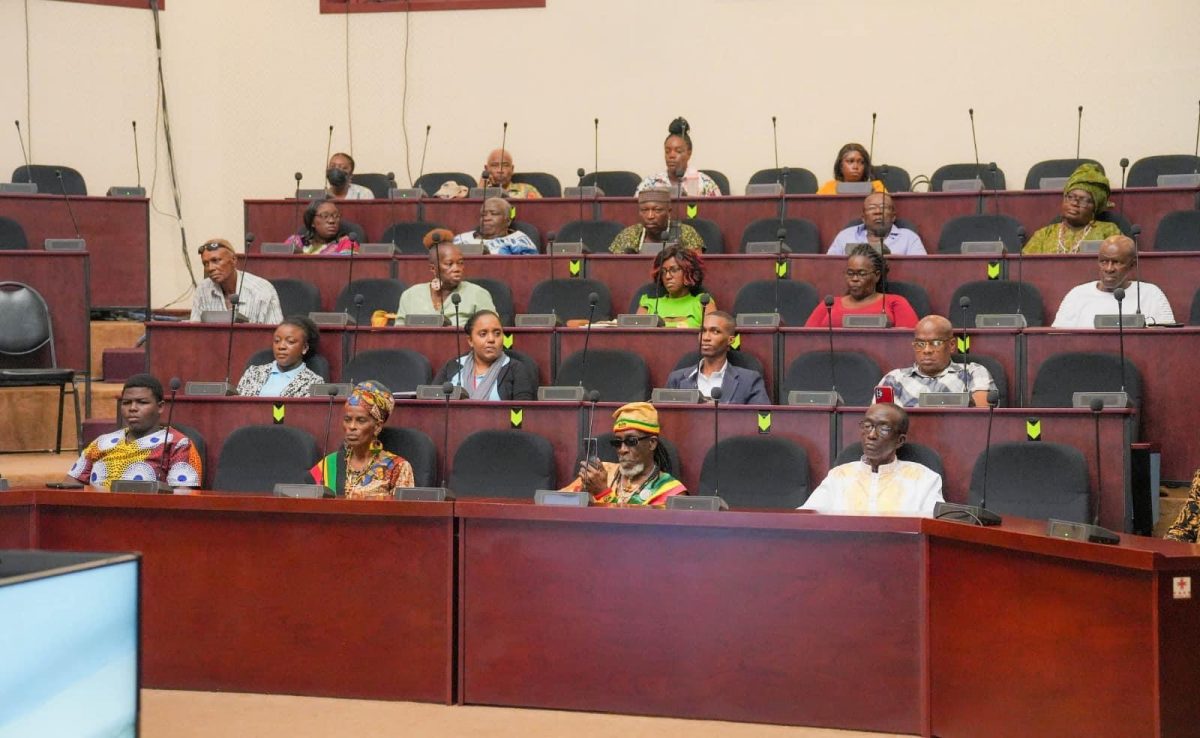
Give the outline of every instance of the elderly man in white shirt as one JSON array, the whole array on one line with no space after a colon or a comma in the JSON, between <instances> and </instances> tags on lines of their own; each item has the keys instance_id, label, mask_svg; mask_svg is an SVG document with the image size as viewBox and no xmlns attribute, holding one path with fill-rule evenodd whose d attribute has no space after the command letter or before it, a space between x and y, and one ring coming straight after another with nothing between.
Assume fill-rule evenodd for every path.
<instances>
[{"instance_id":1,"label":"elderly man in white shirt","mask_svg":"<svg viewBox=\"0 0 1200 738\"><path fill-rule=\"evenodd\" d=\"M896 453L906 440L909 421L904 409L892 403L881 403L870 406L859 426L864 455L860 460L834 467L801 507L823 513L858 514L893 514L931 516L936 503L943 501L941 477L923 465L898 459Z\"/></svg>"},{"instance_id":2,"label":"elderly man in white shirt","mask_svg":"<svg viewBox=\"0 0 1200 738\"><path fill-rule=\"evenodd\" d=\"M281 307L277 292L272 284L267 280L236 269L237 257L232 245L224 239L210 239L198 248L206 278L196 285L190 320L199 321L205 311L230 311L234 295L238 297L238 313L250 323L278 324L283 319Z\"/></svg>"},{"instance_id":3,"label":"elderly man in white shirt","mask_svg":"<svg viewBox=\"0 0 1200 738\"><path fill-rule=\"evenodd\" d=\"M1119 312L1131 315L1140 309L1148 325L1176 323L1173 311L1167 298L1160 288L1150 283L1133 281L1132 276L1137 260L1136 243L1125 235L1115 235L1104 240L1099 248L1098 259L1100 279L1079 285L1070 290L1061 302L1052 325L1056 328L1093 328L1096 315L1118 315L1118 303L1114 295L1116 288L1123 288L1127 295Z\"/></svg>"}]
</instances>

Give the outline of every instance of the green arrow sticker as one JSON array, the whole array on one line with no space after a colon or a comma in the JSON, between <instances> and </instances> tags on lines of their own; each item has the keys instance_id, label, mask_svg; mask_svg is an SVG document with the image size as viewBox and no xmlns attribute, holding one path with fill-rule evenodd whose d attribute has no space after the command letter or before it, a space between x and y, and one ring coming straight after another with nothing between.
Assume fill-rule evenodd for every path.
<instances>
[{"instance_id":1,"label":"green arrow sticker","mask_svg":"<svg viewBox=\"0 0 1200 738\"><path fill-rule=\"evenodd\" d=\"M569 262L569 272L573 278L580 276L582 269L582 260L576 260L574 259Z\"/></svg>"},{"instance_id":2,"label":"green arrow sticker","mask_svg":"<svg viewBox=\"0 0 1200 738\"><path fill-rule=\"evenodd\" d=\"M517 209L515 205L510 207L509 214L509 220L515 220L517 215Z\"/></svg>"},{"instance_id":3,"label":"green arrow sticker","mask_svg":"<svg viewBox=\"0 0 1200 738\"><path fill-rule=\"evenodd\" d=\"M731 341L730 347L735 350L740 349L742 339L739 333L734 336Z\"/></svg>"},{"instance_id":4,"label":"green arrow sticker","mask_svg":"<svg viewBox=\"0 0 1200 738\"><path fill-rule=\"evenodd\" d=\"M514 336L511 334L505 334L503 337L503 345L504 349L512 349L514 342Z\"/></svg>"},{"instance_id":5,"label":"green arrow sticker","mask_svg":"<svg viewBox=\"0 0 1200 738\"><path fill-rule=\"evenodd\" d=\"M988 280L999 280L1001 273L1001 267L1000 262L994 261L987 262L986 272Z\"/></svg>"},{"instance_id":6,"label":"green arrow sticker","mask_svg":"<svg viewBox=\"0 0 1200 738\"><path fill-rule=\"evenodd\" d=\"M772 421L772 416L770 412L759 412L757 418L758 432L761 434L766 434L770 432Z\"/></svg>"},{"instance_id":7,"label":"green arrow sticker","mask_svg":"<svg viewBox=\"0 0 1200 738\"><path fill-rule=\"evenodd\" d=\"M272 415L273 423L280 424L284 422L286 412L285 403L274 403L272 407Z\"/></svg>"},{"instance_id":8,"label":"green arrow sticker","mask_svg":"<svg viewBox=\"0 0 1200 738\"><path fill-rule=\"evenodd\" d=\"M789 267L787 260L780 262L776 262L774 267L776 278L783 279L787 278Z\"/></svg>"},{"instance_id":9,"label":"green arrow sticker","mask_svg":"<svg viewBox=\"0 0 1200 738\"><path fill-rule=\"evenodd\" d=\"M969 335L964 335L957 337L957 352L961 354L965 354L969 353L971 340Z\"/></svg>"},{"instance_id":10,"label":"green arrow sticker","mask_svg":"<svg viewBox=\"0 0 1200 738\"><path fill-rule=\"evenodd\" d=\"M698 205L690 203L686 206L687 218L696 218L698 213Z\"/></svg>"},{"instance_id":11,"label":"green arrow sticker","mask_svg":"<svg viewBox=\"0 0 1200 738\"><path fill-rule=\"evenodd\" d=\"M523 408L510 408L510 424L512 429L520 429L523 422Z\"/></svg>"},{"instance_id":12,"label":"green arrow sticker","mask_svg":"<svg viewBox=\"0 0 1200 738\"><path fill-rule=\"evenodd\" d=\"M1027 441L1038 441L1042 440L1042 423L1040 419L1041 418L1031 417L1026 419L1026 425Z\"/></svg>"}]
</instances>

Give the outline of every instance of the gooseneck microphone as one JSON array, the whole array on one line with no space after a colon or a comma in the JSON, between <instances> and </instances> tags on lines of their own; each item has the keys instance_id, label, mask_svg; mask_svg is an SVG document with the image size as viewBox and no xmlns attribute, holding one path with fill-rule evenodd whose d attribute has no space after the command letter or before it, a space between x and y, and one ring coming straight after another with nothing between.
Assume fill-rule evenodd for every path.
<instances>
[{"instance_id":1,"label":"gooseneck microphone","mask_svg":"<svg viewBox=\"0 0 1200 738\"><path fill-rule=\"evenodd\" d=\"M722 388L718 386L712 388L710 394L713 404L713 466L714 470L713 483L713 496L719 496L719 407L723 392Z\"/></svg>"},{"instance_id":2,"label":"gooseneck microphone","mask_svg":"<svg viewBox=\"0 0 1200 738\"><path fill-rule=\"evenodd\" d=\"M1092 521L1092 525L1099 525L1102 498L1103 494L1102 459L1100 447L1100 428L1101 414L1104 408L1104 403L1101 398L1095 397L1090 400L1089 407L1094 417L1094 444L1097 479L1097 486Z\"/></svg>"},{"instance_id":3,"label":"gooseneck microphone","mask_svg":"<svg viewBox=\"0 0 1200 738\"><path fill-rule=\"evenodd\" d=\"M239 294L230 295L231 315L228 330L227 343L226 370L224 382L226 395L231 395L235 394L230 384L231 374L231 368L232 348L234 333L234 328L240 302Z\"/></svg>"},{"instance_id":4,"label":"gooseneck microphone","mask_svg":"<svg viewBox=\"0 0 1200 738\"><path fill-rule=\"evenodd\" d=\"M454 307L455 331L456 361L459 367L459 371L455 376L461 381L461 374L465 366L462 360L461 343L461 339L460 335L461 331L460 325L459 306L462 300L461 295L456 292L450 295L450 301Z\"/></svg>"},{"instance_id":5,"label":"gooseneck microphone","mask_svg":"<svg viewBox=\"0 0 1200 738\"><path fill-rule=\"evenodd\" d=\"M704 316L712 299L710 293L704 292L697 297L701 305L701 309L700 324L698 336L698 344L703 335L704 328L703 326ZM657 304L659 288L656 282L656 295L655 312L657 315Z\"/></svg>"},{"instance_id":6,"label":"gooseneck microphone","mask_svg":"<svg viewBox=\"0 0 1200 738\"><path fill-rule=\"evenodd\" d=\"M332 423L332 417L334 405L334 399L337 395L337 388L334 384L326 387L328 400L327 401L327 418L323 444L322 449L323 453L321 462L322 466L322 478L327 477L328 467L328 458L330 454L329 442ZM344 490L331 490L335 497ZM334 483L336 484L336 471Z\"/></svg>"},{"instance_id":7,"label":"gooseneck microphone","mask_svg":"<svg viewBox=\"0 0 1200 738\"><path fill-rule=\"evenodd\" d=\"M581 369L579 386L584 387L584 381L586 377L586 371L591 328L596 307L599 297L595 291L588 294L589 308L589 313L588 322L585 331L585 341L581 361Z\"/></svg>"},{"instance_id":8,"label":"gooseneck microphone","mask_svg":"<svg viewBox=\"0 0 1200 738\"><path fill-rule=\"evenodd\" d=\"M1122 170L1121 177L1121 189L1125 189L1126 179L1126 171L1130 163L1128 158L1122 157L1119 162ZM1124 212L1123 209L1123 199L1122 202L1122 216Z\"/></svg>"},{"instance_id":9,"label":"gooseneck microphone","mask_svg":"<svg viewBox=\"0 0 1200 738\"><path fill-rule=\"evenodd\" d=\"M964 295L959 298L958 304L963 316L963 320L962 333L964 341L964 350L966 347L966 339L968 339L968 325L967 318L971 305L971 300L969 296ZM967 361L966 350L958 352L962 358L962 365L964 385L964 389L968 394L968 406L973 405L969 386L966 382L967 374Z\"/></svg>"},{"instance_id":10,"label":"gooseneck microphone","mask_svg":"<svg viewBox=\"0 0 1200 738\"><path fill-rule=\"evenodd\" d=\"M1018 246L1016 255L1017 259L1017 315L1023 315L1022 308L1022 303L1025 286L1023 280L1023 250L1025 242L1025 230L1023 225L1019 225L1017 229Z\"/></svg>"},{"instance_id":11,"label":"gooseneck microphone","mask_svg":"<svg viewBox=\"0 0 1200 738\"><path fill-rule=\"evenodd\" d=\"M298 171L294 173L295 188L294 193L295 205L294 210L295 230L299 233L303 233L303 221L300 196L303 177L302 173Z\"/></svg>"},{"instance_id":12,"label":"gooseneck microphone","mask_svg":"<svg viewBox=\"0 0 1200 738\"><path fill-rule=\"evenodd\" d=\"M977 212L981 214L985 212L984 203L984 194L985 184L982 177L983 172L979 158L973 107L968 109L969 114L975 166L975 177L980 180L980 185L977 203Z\"/></svg>"},{"instance_id":13,"label":"gooseneck microphone","mask_svg":"<svg viewBox=\"0 0 1200 738\"><path fill-rule=\"evenodd\" d=\"M777 244L777 250L775 268L775 280L773 280L773 289L774 311L777 315L781 315L779 284L782 279L785 272L786 261L784 249L784 244L787 234L787 230L782 224L782 218L781 223L776 232Z\"/></svg>"},{"instance_id":14,"label":"gooseneck microphone","mask_svg":"<svg viewBox=\"0 0 1200 738\"><path fill-rule=\"evenodd\" d=\"M33 182L30 161L27 151L19 122L19 120L14 120L14 124L16 128L18 139L21 149L25 166L26 181Z\"/></svg>"},{"instance_id":15,"label":"gooseneck microphone","mask_svg":"<svg viewBox=\"0 0 1200 738\"><path fill-rule=\"evenodd\" d=\"M501 164L503 161L505 152L508 124L505 120L502 127L502 137L500 149L501 155ZM486 190L487 184L486 181L484 185L483 197L486 198L487 194ZM490 180L490 172L489 174L489 182Z\"/></svg>"},{"instance_id":16,"label":"gooseneck microphone","mask_svg":"<svg viewBox=\"0 0 1200 738\"><path fill-rule=\"evenodd\" d=\"M872 118L870 140L868 150L868 159L873 159L873 147L876 129L877 114L873 112L871 117ZM866 176L866 181L870 182L872 172L870 171L863 172Z\"/></svg>"},{"instance_id":17,"label":"gooseneck microphone","mask_svg":"<svg viewBox=\"0 0 1200 738\"><path fill-rule=\"evenodd\" d=\"M578 220L582 225L583 219L584 200L583 189L584 185L583 182L586 175L585 168L579 167L576 172L578 179L578 208L579 206Z\"/></svg>"},{"instance_id":18,"label":"gooseneck microphone","mask_svg":"<svg viewBox=\"0 0 1200 738\"><path fill-rule=\"evenodd\" d=\"M137 136L137 131L136 120L131 121L132 129L133 146L135 157L135 162L136 184L139 189L141 188L140 157Z\"/></svg>"},{"instance_id":19,"label":"gooseneck microphone","mask_svg":"<svg viewBox=\"0 0 1200 738\"><path fill-rule=\"evenodd\" d=\"M1200 112L1198 112L1197 128L1196 141L1194 152L1194 156L1200 156Z\"/></svg>"},{"instance_id":20,"label":"gooseneck microphone","mask_svg":"<svg viewBox=\"0 0 1200 738\"><path fill-rule=\"evenodd\" d=\"M772 115L771 119L774 150L774 166L777 171L779 168L778 144L777 127L777 121L776 116Z\"/></svg>"},{"instance_id":21,"label":"gooseneck microphone","mask_svg":"<svg viewBox=\"0 0 1200 738\"><path fill-rule=\"evenodd\" d=\"M348 273L346 285L346 292L354 283L354 270L356 255L359 249L359 245L356 234L352 231L346 234L351 246L349 256ZM335 233L335 239L338 237Z\"/></svg>"},{"instance_id":22,"label":"gooseneck microphone","mask_svg":"<svg viewBox=\"0 0 1200 738\"><path fill-rule=\"evenodd\" d=\"M598 155L599 145L598 138L599 120L598 117L594 119L594 167L593 171L596 178L595 184L598 186L599 169L598 160Z\"/></svg>"},{"instance_id":23,"label":"gooseneck microphone","mask_svg":"<svg viewBox=\"0 0 1200 738\"><path fill-rule=\"evenodd\" d=\"M77 220L75 216L69 195L65 186L63 174L61 169L56 169L55 174L60 186L60 191L64 199L74 231L76 239L82 239Z\"/></svg>"},{"instance_id":24,"label":"gooseneck microphone","mask_svg":"<svg viewBox=\"0 0 1200 738\"><path fill-rule=\"evenodd\" d=\"M360 293L355 293L353 300L355 308L352 344L351 356L347 366L352 365L357 356L357 347L359 335L359 327L361 324L361 311L365 301L364 295ZM351 375L349 383L354 384L354 379Z\"/></svg>"},{"instance_id":25,"label":"gooseneck microphone","mask_svg":"<svg viewBox=\"0 0 1200 738\"><path fill-rule=\"evenodd\" d=\"M1125 358L1124 338L1123 325L1123 301L1125 298L1125 290L1119 286L1113 293L1113 297L1117 301L1118 313L1118 335L1119 339L1121 392L1126 393Z\"/></svg>"},{"instance_id":26,"label":"gooseneck microphone","mask_svg":"<svg viewBox=\"0 0 1200 738\"><path fill-rule=\"evenodd\" d=\"M1083 105L1078 105L1077 130L1076 153L1076 160L1080 159L1081 141L1081 129L1082 123Z\"/></svg>"},{"instance_id":27,"label":"gooseneck microphone","mask_svg":"<svg viewBox=\"0 0 1200 738\"><path fill-rule=\"evenodd\" d=\"M329 165L328 163L332 152L331 145L332 147L332 138L334 129L334 125L330 124L328 129L327 150L324 163L320 171L325 171Z\"/></svg>"},{"instance_id":28,"label":"gooseneck microphone","mask_svg":"<svg viewBox=\"0 0 1200 738\"><path fill-rule=\"evenodd\" d=\"M1139 237L1141 233L1141 226L1134 223L1131 227L1131 237L1135 245L1134 254L1134 260L1136 291L1136 306L1135 315L1141 315L1140 290L1141 285L1140 272L1140 252ZM1144 320L1140 325L1144 328Z\"/></svg>"},{"instance_id":29,"label":"gooseneck microphone","mask_svg":"<svg viewBox=\"0 0 1200 738\"><path fill-rule=\"evenodd\" d=\"M836 385L836 366L833 338L834 334L832 318L832 310L835 298L831 295L826 295L824 299L824 303L827 313L827 330L829 349L829 369L831 384L831 389L834 399L834 405L838 404L838 393Z\"/></svg>"},{"instance_id":30,"label":"gooseneck microphone","mask_svg":"<svg viewBox=\"0 0 1200 738\"><path fill-rule=\"evenodd\" d=\"M444 399L443 424L442 464L441 473L441 486L448 489L449 445L448 447L449 416L450 402L455 386L452 382L446 381L442 386L442 390Z\"/></svg>"},{"instance_id":31,"label":"gooseneck microphone","mask_svg":"<svg viewBox=\"0 0 1200 738\"><path fill-rule=\"evenodd\" d=\"M170 446L170 436L177 393L182 385L181 378L172 376L169 383L170 395L170 406L164 433L163 448L158 477L164 482L169 482L170 462L171 451Z\"/></svg>"},{"instance_id":32,"label":"gooseneck microphone","mask_svg":"<svg viewBox=\"0 0 1200 738\"><path fill-rule=\"evenodd\" d=\"M988 415L985 443L984 461L982 475L982 485L979 508L986 511L987 490L990 459L990 442L995 408L999 400L999 389L993 388L988 391L987 397Z\"/></svg>"}]
</instances>

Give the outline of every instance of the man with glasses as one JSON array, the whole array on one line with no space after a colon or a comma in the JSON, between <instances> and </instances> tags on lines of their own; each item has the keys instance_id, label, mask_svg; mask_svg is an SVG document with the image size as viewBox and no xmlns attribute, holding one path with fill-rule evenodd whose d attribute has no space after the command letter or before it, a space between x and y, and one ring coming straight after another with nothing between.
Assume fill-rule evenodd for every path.
<instances>
[{"instance_id":1,"label":"man with glasses","mask_svg":"<svg viewBox=\"0 0 1200 738\"><path fill-rule=\"evenodd\" d=\"M238 313L249 323L279 324L283 318L277 291L269 281L236 269L237 257L232 245L228 241L218 238L207 241L198 248L205 276L195 289L190 320L199 321L204 311L226 311L232 309L232 297L238 296Z\"/></svg>"},{"instance_id":2,"label":"man with glasses","mask_svg":"<svg viewBox=\"0 0 1200 738\"><path fill-rule=\"evenodd\" d=\"M860 514L896 514L931 516L936 503L943 501L941 476L921 464L898 459L897 451L905 442L909 424L908 414L900 407L891 403L879 403L870 406L858 426L864 454L860 460L834 467L801 507L823 513Z\"/></svg>"},{"instance_id":3,"label":"man with glasses","mask_svg":"<svg viewBox=\"0 0 1200 738\"><path fill-rule=\"evenodd\" d=\"M649 403L637 402L624 405L614 412L613 438L610 443L616 448L618 463L602 462L597 458L584 459L579 465L579 477L564 489L570 491L588 491L594 504L612 504L646 506L664 506L668 497L688 493L684 485L667 471L668 461L665 449L659 442L660 428L656 409Z\"/></svg>"},{"instance_id":4,"label":"man with glasses","mask_svg":"<svg viewBox=\"0 0 1200 738\"><path fill-rule=\"evenodd\" d=\"M1120 311L1127 315L1142 311L1147 325L1175 324L1175 317L1168 299L1159 287L1151 283L1132 280L1137 259L1137 249L1133 240L1123 234L1106 238L1101 245L1098 254L1099 280L1086 282L1071 289L1062 299L1051 327L1059 328L1094 329L1096 315L1117 315L1119 306L1113 294L1118 287L1125 290L1126 298Z\"/></svg>"},{"instance_id":5,"label":"man with glasses","mask_svg":"<svg viewBox=\"0 0 1200 738\"><path fill-rule=\"evenodd\" d=\"M973 406L987 407L987 393L996 386L985 366L971 362L964 363L951 361L955 343L951 322L943 316L931 315L919 320L914 331L913 348L916 362L911 366L892 370L881 379L876 388L890 388L893 395L892 401L902 407L915 407L918 403L919 395L926 392L970 393Z\"/></svg>"},{"instance_id":6,"label":"man with glasses","mask_svg":"<svg viewBox=\"0 0 1200 738\"><path fill-rule=\"evenodd\" d=\"M504 197L512 199L525 199L542 198L541 194L536 187L530 184L512 181L514 170L513 159L510 152L503 149L497 149L490 152L487 158L479 187L495 187L503 189Z\"/></svg>"},{"instance_id":7,"label":"man with glasses","mask_svg":"<svg viewBox=\"0 0 1200 738\"><path fill-rule=\"evenodd\" d=\"M926 255L926 250L918 234L911 230L895 225L896 209L891 196L886 193L877 192L869 195L864 199L862 222L845 228L836 235L827 253L837 255L845 255L850 244L866 243L883 252L895 255Z\"/></svg>"}]
</instances>

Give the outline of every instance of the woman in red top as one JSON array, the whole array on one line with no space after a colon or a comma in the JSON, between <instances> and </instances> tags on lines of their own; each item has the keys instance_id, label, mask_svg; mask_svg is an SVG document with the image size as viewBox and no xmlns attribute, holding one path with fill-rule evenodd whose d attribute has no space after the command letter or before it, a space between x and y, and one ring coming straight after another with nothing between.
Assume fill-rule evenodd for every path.
<instances>
[{"instance_id":1,"label":"woman in red top","mask_svg":"<svg viewBox=\"0 0 1200 738\"><path fill-rule=\"evenodd\" d=\"M833 327L842 327L842 316L849 314L871 314L886 313L893 327L915 328L918 318L910 303L902 296L877 292L877 287L881 281L886 281L887 267L884 256L868 244L858 244L849 250L846 274L846 294L834 301L831 312ZM819 304L806 321L805 327L827 327L830 322L830 312L824 304Z\"/></svg>"}]
</instances>

